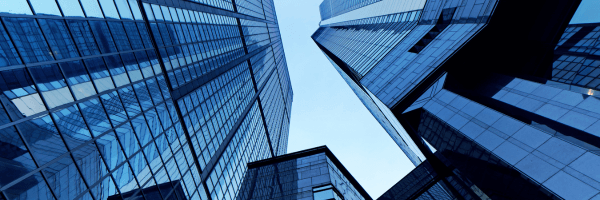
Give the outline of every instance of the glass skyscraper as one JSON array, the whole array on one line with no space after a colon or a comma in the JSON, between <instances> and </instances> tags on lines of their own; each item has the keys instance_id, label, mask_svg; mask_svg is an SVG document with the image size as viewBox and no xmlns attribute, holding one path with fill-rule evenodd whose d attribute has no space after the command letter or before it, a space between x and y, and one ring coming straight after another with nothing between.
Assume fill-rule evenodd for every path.
<instances>
[{"instance_id":1,"label":"glass skyscraper","mask_svg":"<svg viewBox=\"0 0 600 200\"><path fill-rule=\"evenodd\" d=\"M309 149L249 163L247 172L242 184L237 200L274 199L329 200L373 200L368 194L326 146L321 146L315 148Z\"/></svg>"},{"instance_id":2,"label":"glass skyscraper","mask_svg":"<svg viewBox=\"0 0 600 200\"><path fill-rule=\"evenodd\" d=\"M267 0L0 0L0 199L178 199L231 200L235 198L249 162L286 154L291 105L293 96L273 2Z\"/></svg>"},{"instance_id":3,"label":"glass skyscraper","mask_svg":"<svg viewBox=\"0 0 600 200\"><path fill-rule=\"evenodd\" d=\"M312 38L357 95L417 168L383 195L381 199L600 199L600 67L600 9L594 1L562 0L535 1L475 0L400 0L358 1L324 0L320 7L322 22Z\"/></svg>"}]
</instances>

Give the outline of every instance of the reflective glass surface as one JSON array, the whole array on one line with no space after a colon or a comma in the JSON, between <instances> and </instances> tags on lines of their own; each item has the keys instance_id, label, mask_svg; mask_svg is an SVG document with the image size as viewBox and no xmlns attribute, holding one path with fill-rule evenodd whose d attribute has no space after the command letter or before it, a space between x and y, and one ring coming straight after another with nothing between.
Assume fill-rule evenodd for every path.
<instances>
[{"instance_id":1,"label":"reflective glass surface","mask_svg":"<svg viewBox=\"0 0 600 200\"><path fill-rule=\"evenodd\" d=\"M324 0L320 8L322 20L312 38L364 104L418 168L379 199L494 199L498 198L533 199L594 199L600 197L600 176L590 170L598 167L600 143L600 70L599 49L600 27L592 10L597 10L594 1L546 1L544 7L536 3L489 1L377 1L345 12L342 6L334 6L335 0ZM516 14L521 18L538 19L521 24L514 23ZM387 4L393 12L377 6ZM361 1L342 1L350 5Z\"/></svg>"},{"instance_id":2,"label":"reflective glass surface","mask_svg":"<svg viewBox=\"0 0 600 200\"><path fill-rule=\"evenodd\" d=\"M234 199L249 162L286 153L292 92L274 8L273 1L257 1L259 6L251 8L258 15L241 12L243 6L237 6L229 0L176 1L102 0L19 0L0 3L0 121L0 171L10 175L0 176L0 199L203 199ZM276 145L269 143L268 137L277 138ZM253 78L260 72L260 84ZM239 151L242 146L248 151Z\"/></svg>"},{"instance_id":3,"label":"reflective glass surface","mask_svg":"<svg viewBox=\"0 0 600 200\"><path fill-rule=\"evenodd\" d=\"M242 200L249 199L270 199L279 198L327 200L363 200L371 198L337 160L329 150L322 150L328 147L318 147L316 148L251 163L249 169L245 171L245 175L241 184L241 188L236 199ZM335 164L332 160L336 160Z\"/></svg>"}]
</instances>

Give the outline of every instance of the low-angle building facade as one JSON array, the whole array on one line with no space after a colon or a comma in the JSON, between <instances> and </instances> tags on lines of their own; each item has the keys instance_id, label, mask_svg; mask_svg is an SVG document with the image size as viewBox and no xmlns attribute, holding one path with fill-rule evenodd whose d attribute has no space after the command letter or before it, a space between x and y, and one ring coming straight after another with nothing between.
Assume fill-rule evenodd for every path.
<instances>
[{"instance_id":1,"label":"low-angle building facade","mask_svg":"<svg viewBox=\"0 0 600 200\"><path fill-rule=\"evenodd\" d=\"M328 148L325 146L322 146L300 151L276 157L249 163L240 192L238 196L237 200L268 199L292 199L315 200L373 200L369 195Z\"/></svg>"},{"instance_id":2,"label":"low-angle building facade","mask_svg":"<svg viewBox=\"0 0 600 200\"><path fill-rule=\"evenodd\" d=\"M600 12L600 8L586 7L579 0L567 1L441 0L362 0L356 1L324 0L320 7L321 17L320 27L311 37L351 88L417 168L383 195L379 199L593 199L600 198L600 54L600 19L587 17L583 22L572 17L590 10Z\"/></svg>"},{"instance_id":3,"label":"low-angle building facade","mask_svg":"<svg viewBox=\"0 0 600 200\"><path fill-rule=\"evenodd\" d=\"M179 199L230 200L236 198L249 162L286 154L293 92L291 86L273 2L269 0L65 0L7 0L0 3L0 199Z\"/></svg>"}]
</instances>

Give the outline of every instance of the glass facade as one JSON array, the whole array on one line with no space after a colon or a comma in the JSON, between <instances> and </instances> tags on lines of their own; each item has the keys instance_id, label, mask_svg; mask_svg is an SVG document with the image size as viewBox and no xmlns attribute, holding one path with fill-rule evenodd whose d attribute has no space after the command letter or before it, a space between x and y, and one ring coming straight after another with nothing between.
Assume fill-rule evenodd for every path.
<instances>
[{"instance_id":1,"label":"glass facade","mask_svg":"<svg viewBox=\"0 0 600 200\"><path fill-rule=\"evenodd\" d=\"M0 199L193 199L212 200L235 199L246 170L246 163L285 154L287 150L289 120L293 95L274 8L273 1L185 0L13 0L1 2L0 11L0 164Z\"/></svg>"},{"instance_id":2,"label":"glass facade","mask_svg":"<svg viewBox=\"0 0 600 200\"><path fill-rule=\"evenodd\" d=\"M248 164L248 168L240 190L237 200L263 199L295 199L318 200L370 200L372 199L350 174L333 154L326 146L323 146L258 161Z\"/></svg>"},{"instance_id":3,"label":"glass facade","mask_svg":"<svg viewBox=\"0 0 600 200\"><path fill-rule=\"evenodd\" d=\"M600 168L600 66L600 22L597 17L580 18L584 12L591 13L590 2L548 0L543 5L533 2L490 1L427 1L418 9L408 6L396 13L375 12L366 8L383 2L374 3L341 15L323 20L312 38L360 99L414 164L417 168L383 195L381 199L600 199L600 178L594 169ZM366 13L357 18L339 18L352 13ZM520 19L528 19L527 23L516 23ZM331 15L321 9L323 16Z\"/></svg>"}]
</instances>

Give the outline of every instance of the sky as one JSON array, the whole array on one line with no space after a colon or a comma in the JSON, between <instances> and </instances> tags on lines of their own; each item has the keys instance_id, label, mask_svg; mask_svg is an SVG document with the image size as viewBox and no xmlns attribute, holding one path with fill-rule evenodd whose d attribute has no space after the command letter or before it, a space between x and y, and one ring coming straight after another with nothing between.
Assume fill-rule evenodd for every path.
<instances>
[{"instance_id":1,"label":"sky","mask_svg":"<svg viewBox=\"0 0 600 200\"><path fill-rule=\"evenodd\" d=\"M582 1L572 19L570 23L572 24L589 23L596 23L600 22L600 12L598 12L598 8L600 8L600 0L582 0Z\"/></svg>"},{"instance_id":2,"label":"sky","mask_svg":"<svg viewBox=\"0 0 600 200\"><path fill-rule=\"evenodd\" d=\"M323 145L327 145L344 166L371 196L375 200L412 170L414 166L364 106L334 68L310 37L317 29L320 20L319 5L323 0L275 0L276 10L294 94L291 117L288 153L294 152Z\"/></svg>"}]
</instances>

